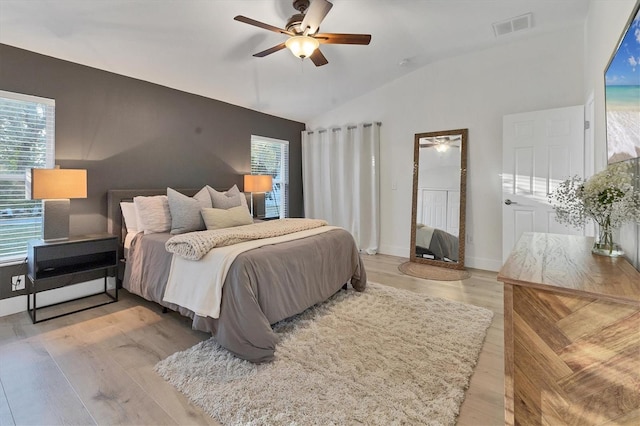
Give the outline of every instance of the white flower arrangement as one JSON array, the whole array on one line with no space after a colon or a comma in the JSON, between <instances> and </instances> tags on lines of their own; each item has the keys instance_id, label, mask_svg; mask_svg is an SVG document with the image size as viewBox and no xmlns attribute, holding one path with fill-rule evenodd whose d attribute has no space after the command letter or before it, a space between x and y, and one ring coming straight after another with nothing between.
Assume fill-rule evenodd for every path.
<instances>
[{"instance_id":1,"label":"white flower arrangement","mask_svg":"<svg viewBox=\"0 0 640 426\"><path fill-rule=\"evenodd\" d=\"M633 183L633 176L630 162L619 162L611 165L606 169L594 175L586 181L576 176L561 182L557 188L549 194L549 200L556 213L556 221L580 229L585 225L587 218L591 218L602 228L609 231L618 228L626 222L640 222L640 193L634 190Z\"/></svg>"}]
</instances>

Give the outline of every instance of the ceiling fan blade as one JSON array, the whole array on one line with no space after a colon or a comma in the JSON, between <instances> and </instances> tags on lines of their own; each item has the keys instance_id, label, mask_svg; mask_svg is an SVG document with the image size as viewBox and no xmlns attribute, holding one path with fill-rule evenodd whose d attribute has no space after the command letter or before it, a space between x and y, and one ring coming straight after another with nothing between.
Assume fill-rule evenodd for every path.
<instances>
[{"instance_id":1,"label":"ceiling fan blade","mask_svg":"<svg viewBox=\"0 0 640 426\"><path fill-rule=\"evenodd\" d=\"M320 25L332 7L334 5L326 0L312 0L310 5L306 12L301 25L301 30L303 31L307 30L305 33L311 35L318 31Z\"/></svg>"},{"instance_id":2,"label":"ceiling fan blade","mask_svg":"<svg viewBox=\"0 0 640 426\"><path fill-rule=\"evenodd\" d=\"M289 31L255 20L244 16L239 15L234 17L234 20L241 22L261 28L287 35L294 36L295 34Z\"/></svg>"},{"instance_id":3,"label":"ceiling fan blade","mask_svg":"<svg viewBox=\"0 0 640 426\"><path fill-rule=\"evenodd\" d=\"M275 46L265 50L257 53L252 56L257 57L264 57L268 55L276 52L285 48L286 47L285 43L282 43Z\"/></svg>"},{"instance_id":4,"label":"ceiling fan blade","mask_svg":"<svg viewBox=\"0 0 640 426\"><path fill-rule=\"evenodd\" d=\"M368 45L371 40L371 35L367 34L349 34L327 33L320 33L313 36L315 38L321 43L326 44L347 44Z\"/></svg>"},{"instance_id":5,"label":"ceiling fan blade","mask_svg":"<svg viewBox=\"0 0 640 426\"><path fill-rule=\"evenodd\" d=\"M318 48L314 50L314 51L309 58L317 67L325 65L329 62Z\"/></svg>"}]
</instances>

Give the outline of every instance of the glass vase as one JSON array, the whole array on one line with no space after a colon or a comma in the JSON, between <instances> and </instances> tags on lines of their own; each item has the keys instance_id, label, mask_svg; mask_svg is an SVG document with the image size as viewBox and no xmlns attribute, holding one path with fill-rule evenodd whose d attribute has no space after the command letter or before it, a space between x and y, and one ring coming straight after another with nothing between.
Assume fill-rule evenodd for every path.
<instances>
[{"instance_id":1,"label":"glass vase","mask_svg":"<svg viewBox=\"0 0 640 426\"><path fill-rule=\"evenodd\" d=\"M598 224L598 235L595 240L592 250L593 253L599 255L612 257L616 257L624 255L624 252L618 244L613 241L613 230L606 220L605 224Z\"/></svg>"}]
</instances>

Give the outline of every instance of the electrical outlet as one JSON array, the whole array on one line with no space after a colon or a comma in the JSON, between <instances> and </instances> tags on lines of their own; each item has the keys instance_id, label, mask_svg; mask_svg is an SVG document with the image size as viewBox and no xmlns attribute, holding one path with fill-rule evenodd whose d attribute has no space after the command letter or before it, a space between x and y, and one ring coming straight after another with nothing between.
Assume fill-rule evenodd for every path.
<instances>
[{"instance_id":1,"label":"electrical outlet","mask_svg":"<svg viewBox=\"0 0 640 426\"><path fill-rule=\"evenodd\" d=\"M16 291L25 289L25 275L17 275L19 276L14 276L11 278L12 286L12 291Z\"/></svg>"}]
</instances>

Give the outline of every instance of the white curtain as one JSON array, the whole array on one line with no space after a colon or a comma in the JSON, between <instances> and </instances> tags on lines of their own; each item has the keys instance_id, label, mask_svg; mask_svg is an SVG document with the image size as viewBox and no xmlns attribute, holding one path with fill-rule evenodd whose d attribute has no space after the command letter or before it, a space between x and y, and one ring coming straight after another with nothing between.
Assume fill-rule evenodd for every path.
<instances>
[{"instance_id":1,"label":"white curtain","mask_svg":"<svg viewBox=\"0 0 640 426\"><path fill-rule=\"evenodd\" d=\"M379 168L380 123L372 123L302 133L303 185L305 216L309 218L326 219L331 225L340 226L351 232L360 250L369 254L375 254L379 246Z\"/></svg>"}]
</instances>

